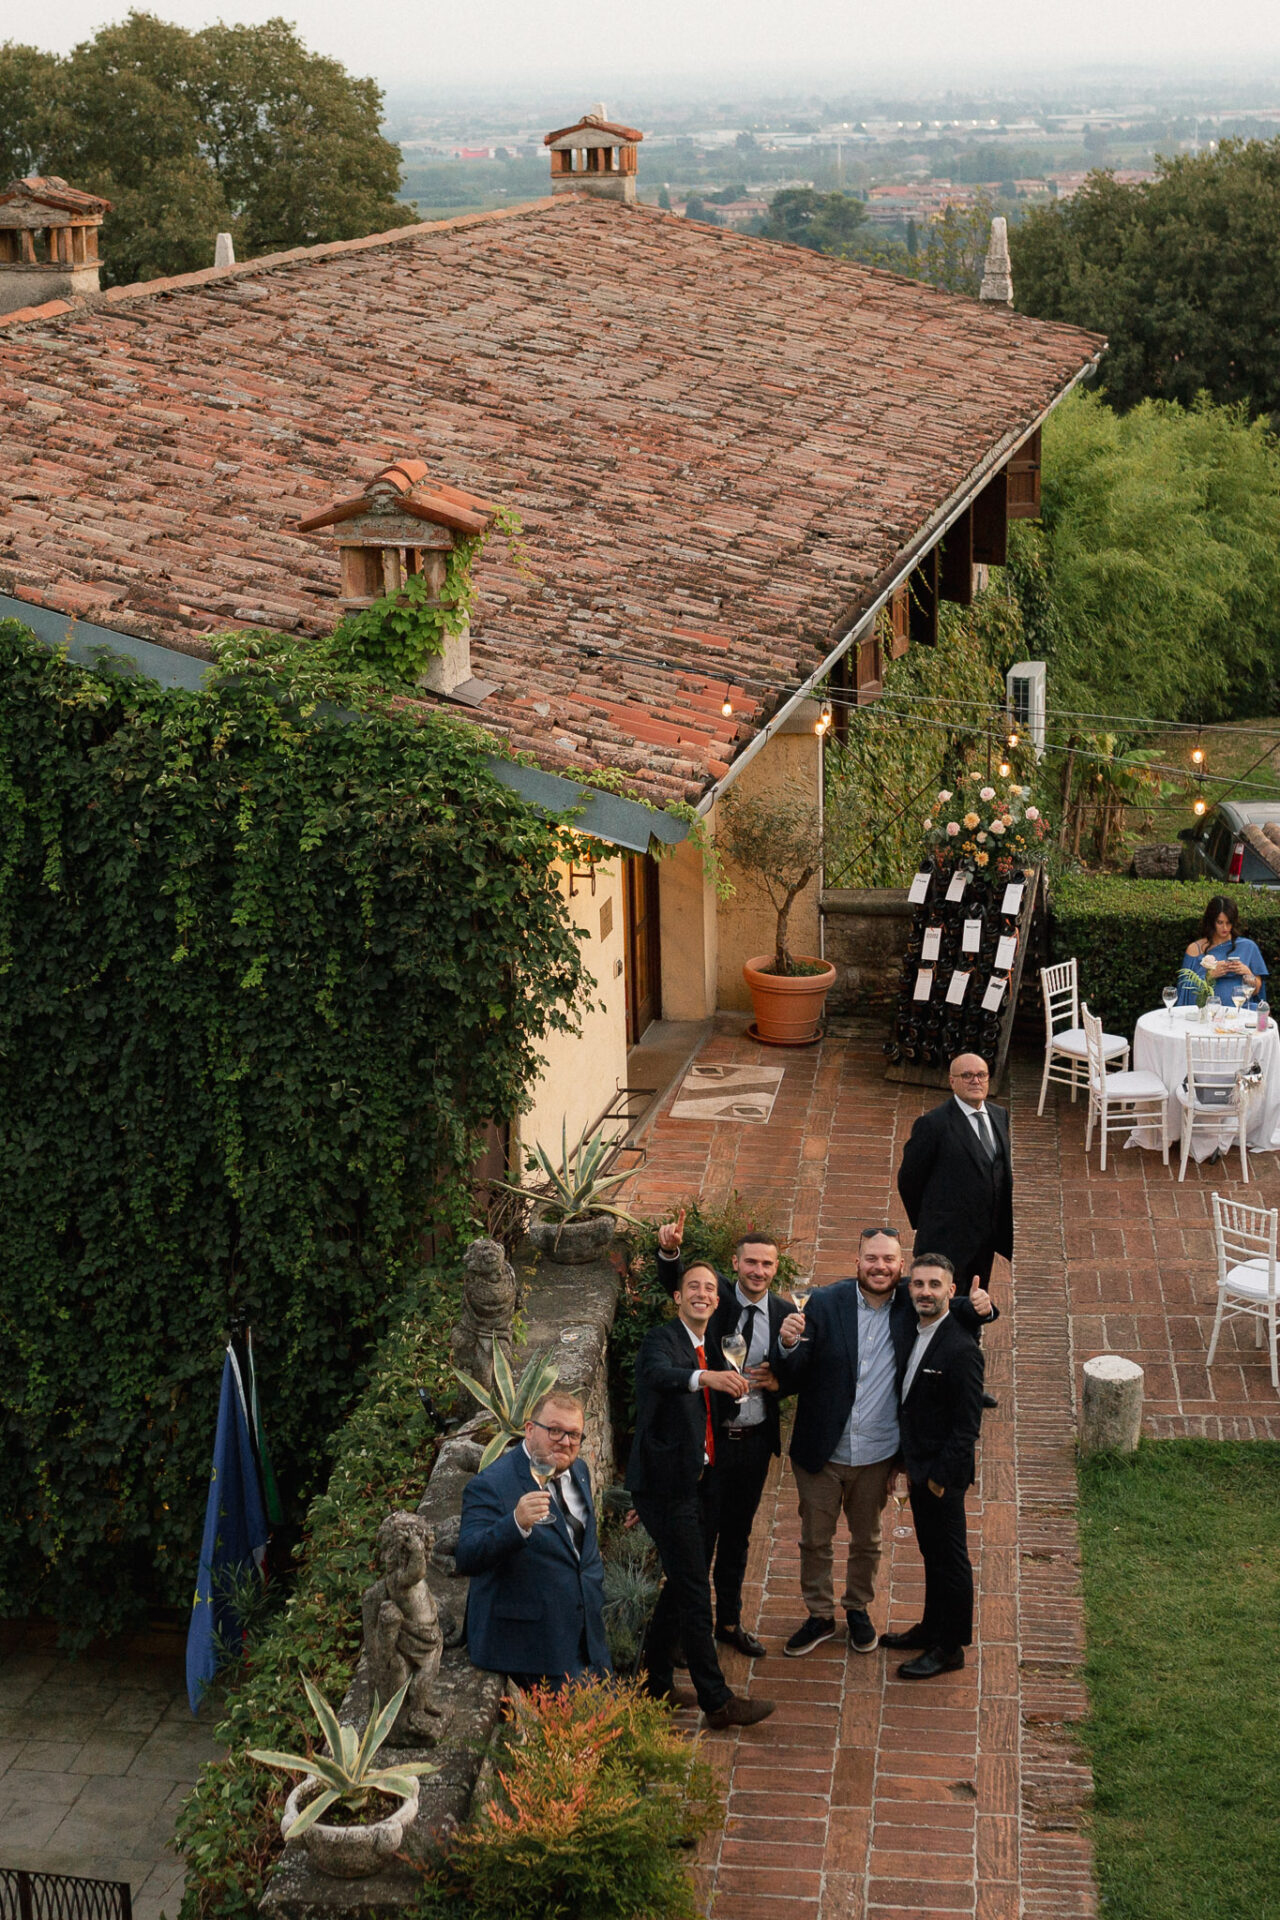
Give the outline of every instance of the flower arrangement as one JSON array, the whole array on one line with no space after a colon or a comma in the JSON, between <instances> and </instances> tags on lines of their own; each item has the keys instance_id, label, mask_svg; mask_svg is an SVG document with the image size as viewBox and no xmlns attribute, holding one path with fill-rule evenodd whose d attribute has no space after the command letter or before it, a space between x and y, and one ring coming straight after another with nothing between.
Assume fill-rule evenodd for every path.
<instances>
[{"instance_id":1,"label":"flower arrangement","mask_svg":"<svg viewBox=\"0 0 1280 1920\"><path fill-rule=\"evenodd\" d=\"M1027 804L1031 789L1012 780L986 776L979 772L963 772L955 790L943 789L938 793L934 813L922 822L925 840L939 867L946 871L962 863L1003 876L1034 858L1048 828L1037 807Z\"/></svg>"}]
</instances>

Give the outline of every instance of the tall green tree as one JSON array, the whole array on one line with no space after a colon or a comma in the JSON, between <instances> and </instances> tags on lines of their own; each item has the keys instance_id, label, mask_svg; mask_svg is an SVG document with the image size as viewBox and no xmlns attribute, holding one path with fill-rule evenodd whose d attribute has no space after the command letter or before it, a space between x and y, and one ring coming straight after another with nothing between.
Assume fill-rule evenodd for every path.
<instances>
[{"instance_id":1,"label":"tall green tree","mask_svg":"<svg viewBox=\"0 0 1280 1920\"><path fill-rule=\"evenodd\" d=\"M800 245L816 251L848 256L852 253L866 217L866 206L854 196L839 192L823 193L811 188L782 189L771 199L769 214L761 230L764 237Z\"/></svg>"},{"instance_id":2,"label":"tall green tree","mask_svg":"<svg viewBox=\"0 0 1280 1920\"><path fill-rule=\"evenodd\" d=\"M0 46L0 186L36 170L46 149L48 132L48 107L59 66L58 57L29 46L7 42Z\"/></svg>"},{"instance_id":3,"label":"tall green tree","mask_svg":"<svg viewBox=\"0 0 1280 1920\"><path fill-rule=\"evenodd\" d=\"M1054 706L1117 715L1196 720L1270 711L1280 668L1280 448L1260 422L1249 423L1242 408L1220 408L1201 398L1191 409L1149 400L1120 415L1096 395L1075 395L1056 409L1045 430L1042 523L1019 522L1012 531L1010 566L1022 611L1028 655L1047 659Z\"/></svg>"},{"instance_id":4,"label":"tall green tree","mask_svg":"<svg viewBox=\"0 0 1280 1920\"><path fill-rule=\"evenodd\" d=\"M1280 416L1280 141L1225 141L1216 152L1159 161L1156 181L1129 187L1097 172L1068 203L1032 211L1010 234L1015 300L1022 312L1090 327L1108 335L1110 346L1101 370L1105 389L1118 407L1131 407L1147 396L1190 404L1202 389L1221 404L1243 403L1252 414Z\"/></svg>"},{"instance_id":5,"label":"tall green tree","mask_svg":"<svg viewBox=\"0 0 1280 1920\"><path fill-rule=\"evenodd\" d=\"M216 231L231 230L242 257L387 229L414 219L413 210L394 200L400 177L399 151L378 132L382 96L374 81L352 78L338 62L310 53L287 23L276 18L260 26L213 26L195 33L137 11L54 62L30 48L6 47L0 60L0 107L25 171L36 165L113 201L103 232L104 277L108 285L210 266Z\"/></svg>"}]
</instances>

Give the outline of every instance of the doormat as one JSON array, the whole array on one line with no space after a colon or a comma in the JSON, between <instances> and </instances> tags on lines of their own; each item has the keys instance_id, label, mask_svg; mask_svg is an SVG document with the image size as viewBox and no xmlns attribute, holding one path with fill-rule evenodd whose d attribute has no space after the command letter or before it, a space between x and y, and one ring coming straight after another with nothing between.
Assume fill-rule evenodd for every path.
<instances>
[{"instance_id":1,"label":"doormat","mask_svg":"<svg viewBox=\"0 0 1280 1920\"><path fill-rule=\"evenodd\" d=\"M770 1118L784 1069L764 1066L725 1066L709 1064L694 1067L686 1074L671 1110L672 1118L699 1120L731 1120L765 1124Z\"/></svg>"}]
</instances>

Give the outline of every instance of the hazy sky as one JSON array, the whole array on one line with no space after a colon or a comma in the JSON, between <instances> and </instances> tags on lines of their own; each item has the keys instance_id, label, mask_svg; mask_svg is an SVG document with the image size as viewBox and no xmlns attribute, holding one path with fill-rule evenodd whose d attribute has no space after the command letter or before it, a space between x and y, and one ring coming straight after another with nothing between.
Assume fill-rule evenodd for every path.
<instances>
[{"instance_id":1,"label":"hazy sky","mask_svg":"<svg viewBox=\"0 0 1280 1920\"><path fill-rule=\"evenodd\" d=\"M218 18L256 22L280 14L294 22L308 45L393 88L443 81L483 95L491 86L552 79L610 89L624 112L626 76L650 85L668 75L787 80L807 75L831 92L887 75L971 80L990 70L1184 64L1218 68L1280 57L1280 7L1275 0L1236 0L1211 8L1199 0L886 0L608 0L571 6L539 5L533 0L360 0L157 0L148 10L192 28ZM127 13L131 0L52 0L48 12L31 10L0 33L62 50Z\"/></svg>"}]
</instances>

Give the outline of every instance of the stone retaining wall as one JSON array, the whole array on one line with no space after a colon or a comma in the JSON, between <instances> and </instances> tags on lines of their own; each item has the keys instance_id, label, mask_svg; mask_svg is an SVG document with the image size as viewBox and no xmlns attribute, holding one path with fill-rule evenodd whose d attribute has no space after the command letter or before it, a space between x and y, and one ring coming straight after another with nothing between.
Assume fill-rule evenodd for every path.
<instances>
[{"instance_id":1,"label":"stone retaining wall","mask_svg":"<svg viewBox=\"0 0 1280 1920\"><path fill-rule=\"evenodd\" d=\"M582 1452L597 1496L612 1479L615 1467L608 1390L608 1338L617 1305L619 1276L607 1262L564 1268L543 1261L521 1271L525 1282L526 1338L514 1357L517 1373L535 1356L551 1349L560 1355L559 1384L582 1396L586 1404L587 1433ZM439 1770L422 1780L420 1811L405 1839L404 1852L417 1859L429 1858L439 1839L468 1818L477 1781L499 1720L504 1684L502 1677L473 1668L462 1644L451 1644L445 1652L435 1698L451 1710L451 1724L437 1749L399 1752L398 1758L432 1760ZM411 1905L419 1893L419 1876L411 1865L399 1863L368 1879L344 1882L315 1871L301 1846L286 1849L259 1910L280 1920L312 1920L339 1914L370 1916ZM465 1612L467 1581L456 1573L452 1559L464 1489L479 1463L484 1418L480 1415L443 1441L418 1511L436 1529L436 1543L427 1579L450 1641L459 1641ZM370 1688L363 1655L338 1715L343 1724L364 1727L370 1712ZM388 1764L398 1757L383 1749ZM353 1611L361 1596L352 1594Z\"/></svg>"},{"instance_id":2,"label":"stone retaining wall","mask_svg":"<svg viewBox=\"0 0 1280 1920\"><path fill-rule=\"evenodd\" d=\"M915 910L908 906L906 889L848 889L825 889L821 898L825 957L837 967L837 977L826 1002L830 1013L857 1013L880 1008L887 1010L896 997L900 968Z\"/></svg>"}]
</instances>

